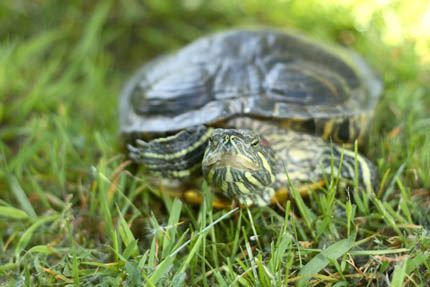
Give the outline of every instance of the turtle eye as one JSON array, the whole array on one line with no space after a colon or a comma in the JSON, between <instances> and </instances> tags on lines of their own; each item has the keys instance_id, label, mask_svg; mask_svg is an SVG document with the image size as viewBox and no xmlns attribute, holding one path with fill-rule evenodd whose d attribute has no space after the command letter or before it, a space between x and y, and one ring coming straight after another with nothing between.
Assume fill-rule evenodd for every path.
<instances>
[{"instance_id":1,"label":"turtle eye","mask_svg":"<svg viewBox=\"0 0 430 287\"><path fill-rule=\"evenodd\" d=\"M209 143L213 143L214 139L213 136L210 136L208 140L209 140Z\"/></svg>"},{"instance_id":2,"label":"turtle eye","mask_svg":"<svg viewBox=\"0 0 430 287\"><path fill-rule=\"evenodd\" d=\"M260 139L258 138L257 138L253 139L253 141L251 142L251 146L255 147L259 145Z\"/></svg>"}]
</instances>

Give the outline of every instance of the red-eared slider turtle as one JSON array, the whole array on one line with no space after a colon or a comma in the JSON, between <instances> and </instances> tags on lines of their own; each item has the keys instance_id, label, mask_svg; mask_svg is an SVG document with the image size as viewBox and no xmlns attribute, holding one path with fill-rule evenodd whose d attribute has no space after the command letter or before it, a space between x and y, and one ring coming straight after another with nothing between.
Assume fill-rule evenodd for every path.
<instances>
[{"instance_id":1,"label":"red-eared slider turtle","mask_svg":"<svg viewBox=\"0 0 430 287\"><path fill-rule=\"evenodd\" d=\"M217 34L198 40L175 53L158 58L144 66L128 83L122 93L120 101L120 128L122 134L128 142L129 155L160 183L162 189L192 200L199 197L198 192L189 190L204 176L216 197L215 205L225 206L225 200L236 200L243 205L265 205L285 196L289 185L287 175L296 187L306 189L318 187L330 173L333 165L335 175L342 157L340 176L342 182L352 182L357 175L359 186L370 193L376 185L376 169L369 160L332 142L351 144L357 139L360 143L367 130L372 113L382 89L382 84L363 59L356 54L339 48L327 47L293 34L270 30L238 30Z\"/></svg>"}]
</instances>

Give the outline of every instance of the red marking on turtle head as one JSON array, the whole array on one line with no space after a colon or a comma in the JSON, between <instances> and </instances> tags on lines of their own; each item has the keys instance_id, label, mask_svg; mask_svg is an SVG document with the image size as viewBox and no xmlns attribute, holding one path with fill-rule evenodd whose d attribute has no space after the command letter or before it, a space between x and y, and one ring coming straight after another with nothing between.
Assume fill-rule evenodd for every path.
<instances>
[{"instance_id":1,"label":"red marking on turtle head","mask_svg":"<svg viewBox=\"0 0 430 287\"><path fill-rule=\"evenodd\" d=\"M264 138L262 137L260 137L260 144L263 146L271 147L271 143Z\"/></svg>"}]
</instances>

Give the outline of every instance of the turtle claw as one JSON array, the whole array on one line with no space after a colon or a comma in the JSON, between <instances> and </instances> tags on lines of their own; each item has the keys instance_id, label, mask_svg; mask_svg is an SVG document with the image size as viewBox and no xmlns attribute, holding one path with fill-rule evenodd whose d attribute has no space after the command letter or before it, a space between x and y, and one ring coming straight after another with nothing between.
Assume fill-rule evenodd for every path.
<instances>
[{"instance_id":1,"label":"turtle claw","mask_svg":"<svg viewBox=\"0 0 430 287\"><path fill-rule=\"evenodd\" d=\"M141 154L141 150L139 148L135 147L132 145L131 144L127 144L127 148L129 152L129 157L134 160L137 161L141 160L142 158Z\"/></svg>"},{"instance_id":2,"label":"turtle claw","mask_svg":"<svg viewBox=\"0 0 430 287\"><path fill-rule=\"evenodd\" d=\"M138 152L139 149L130 144L127 144L127 148L129 152Z\"/></svg>"},{"instance_id":3,"label":"turtle claw","mask_svg":"<svg viewBox=\"0 0 430 287\"><path fill-rule=\"evenodd\" d=\"M148 145L148 143L140 139L136 139L136 144L141 147L147 147Z\"/></svg>"},{"instance_id":4,"label":"turtle claw","mask_svg":"<svg viewBox=\"0 0 430 287\"><path fill-rule=\"evenodd\" d=\"M129 157L138 163L142 161L143 156L145 149L149 148L148 147L148 143L140 139L136 139L135 143L136 145L134 146L130 144L127 144L127 148L129 152Z\"/></svg>"}]
</instances>

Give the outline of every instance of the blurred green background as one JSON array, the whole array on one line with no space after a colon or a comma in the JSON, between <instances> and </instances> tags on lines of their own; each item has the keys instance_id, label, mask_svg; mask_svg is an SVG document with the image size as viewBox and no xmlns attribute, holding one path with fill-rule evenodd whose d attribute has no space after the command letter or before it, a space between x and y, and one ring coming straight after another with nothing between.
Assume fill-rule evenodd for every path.
<instances>
[{"instance_id":1,"label":"blurred green background","mask_svg":"<svg viewBox=\"0 0 430 287\"><path fill-rule=\"evenodd\" d=\"M231 28L269 26L300 31L322 42L339 44L355 50L362 54L380 74L385 83L385 90L381 101L377 108L366 154L378 167L381 175L387 173L383 200L395 200L392 205L397 207L399 190L402 186L412 198L417 195L428 199L430 183L430 2L425 0L407 1L391 0L351 0L272 0L268 1L200 0L165 1L157 0L82 1L76 0L55 1L51 0L0 1L0 205L3 209L0 213L0 275L7 279L38 269L33 261L26 269L21 266L29 257L22 257L22 250L57 240L58 245L72 246L66 239L70 230L74 230L82 247L101 252L111 239L105 233L103 224L98 228L94 227L117 210L112 202L106 211L92 194L98 189L108 193L109 199L120 197L110 185L104 186L96 175L101 174L114 181L127 196L130 189L126 178L115 179L125 159L119 148L117 102L121 86L133 72L148 60L165 52L175 50L203 35ZM145 216L150 216L150 209L160 209L159 221L166 221L167 212L158 204L152 205L153 198L145 194L137 204ZM52 229L39 224L24 238L23 234L35 222L27 218L44 218L54 215L60 215ZM428 208L413 215L413 222L430 228ZM80 219L79 232L66 224L70 218ZM26 213L13 216L7 213L9 207L18 209ZM49 282L56 282L51 273L42 272ZM54 261L44 257L46 267Z\"/></svg>"}]
</instances>

